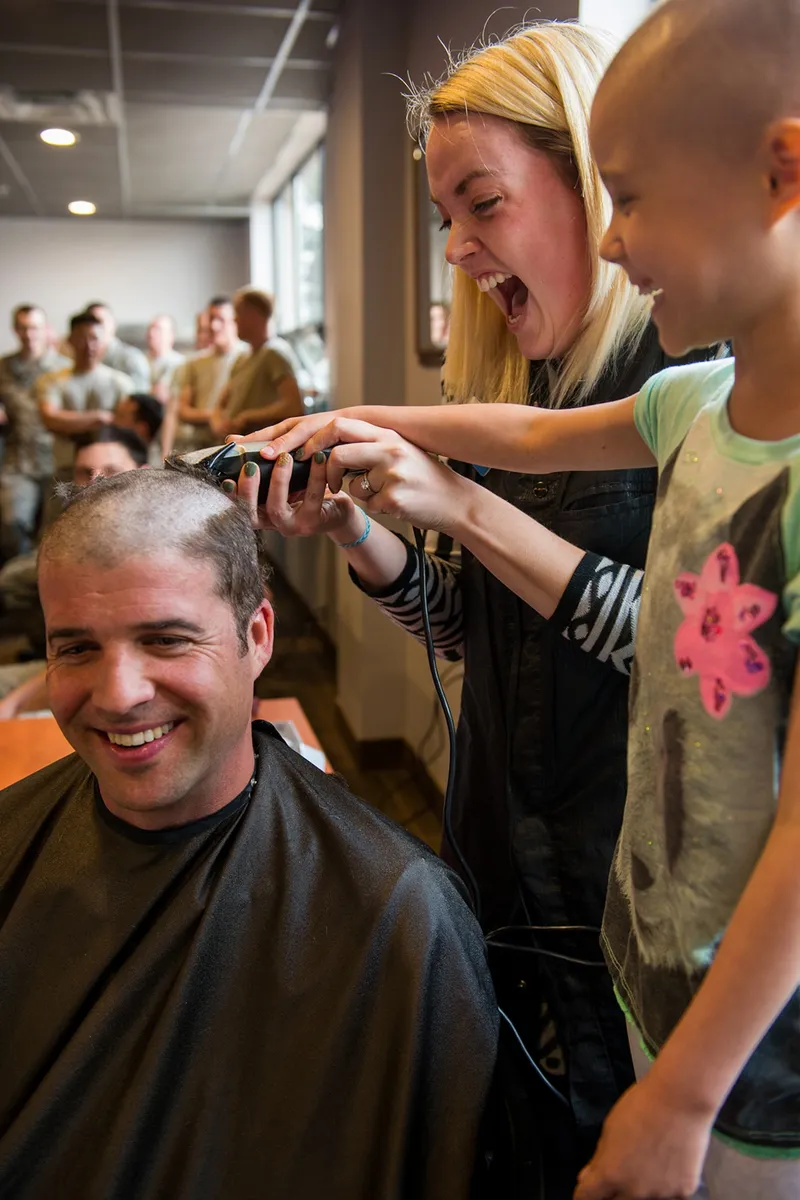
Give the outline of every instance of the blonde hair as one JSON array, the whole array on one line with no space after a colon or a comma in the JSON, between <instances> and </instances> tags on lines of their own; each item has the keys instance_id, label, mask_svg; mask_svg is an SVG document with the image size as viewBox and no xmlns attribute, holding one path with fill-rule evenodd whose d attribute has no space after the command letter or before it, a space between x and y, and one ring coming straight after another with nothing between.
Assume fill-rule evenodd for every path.
<instances>
[{"instance_id":1,"label":"blonde hair","mask_svg":"<svg viewBox=\"0 0 800 1200\"><path fill-rule=\"evenodd\" d=\"M596 88L616 48L610 35L572 23L543 22L524 27L494 44L480 45L452 62L443 79L412 90L408 98L409 129L423 147L434 119L449 114L481 113L514 122L526 144L549 154L564 176L580 190L584 206L592 277L590 298L575 341L555 366L555 377L547 402L554 407L585 401L605 371L619 358L634 352L649 321L649 303L631 286L624 272L600 259L599 248L610 213L610 203L590 151L588 132L590 110ZM446 396L463 401L473 398L521 403L528 402L530 364L520 351L500 309L463 271L454 271L451 330L442 380Z\"/></svg>"}]
</instances>

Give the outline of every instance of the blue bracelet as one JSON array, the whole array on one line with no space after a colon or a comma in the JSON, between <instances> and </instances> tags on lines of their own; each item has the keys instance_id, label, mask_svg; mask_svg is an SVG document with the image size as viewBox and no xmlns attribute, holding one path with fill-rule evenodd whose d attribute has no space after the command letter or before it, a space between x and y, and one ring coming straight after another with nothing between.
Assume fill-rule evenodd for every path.
<instances>
[{"instance_id":1,"label":"blue bracelet","mask_svg":"<svg viewBox=\"0 0 800 1200\"><path fill-rule=\"evenodd\" d=\"M369 515L362 510L365 520L365 526L364 531L358 539L352 542L344 544L339 544L339 548L349 550L359 546L368 538L371 528L371 523Z\"/></svg>"}]
</instances>

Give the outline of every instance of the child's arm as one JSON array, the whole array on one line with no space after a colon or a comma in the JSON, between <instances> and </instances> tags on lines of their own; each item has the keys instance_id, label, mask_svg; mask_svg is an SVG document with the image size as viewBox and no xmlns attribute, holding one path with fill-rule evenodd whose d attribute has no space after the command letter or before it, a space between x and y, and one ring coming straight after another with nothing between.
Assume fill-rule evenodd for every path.
<instances>
[{"instance_id":1,"label":"child's arm","mask_svg":"<svg viewBox=\"0 0 800 1200\"><path fill-rule=\"evenodd\" d=\"M800 984L800 883L797 876L800 859L800 676L797 672L776 819L760 859L741 898L705 980L644 1081L628 1092L610 1114L596 1155L583 1174L575 1200L599 1200L618 1195L645 1195L657 1198L693 1194L682 1190L702 1165L702 1159L692 1162L704 1140L706 1147L713 1120L754 1050Z\"/></svg>"},{"instance_id":2,"label":"child's arm","mask_svg":"<svg viewBox=\"0 0 800 1200\"><path fill-rule=\"evenodd\" d=\"M305 457L339 443L339 420L357 420L393 430L426 451L460 461L518 472L546 474L559 471L616 469L654 465L654 457L635 427L633 416L635 397L619 401L569 410L551 410L511 404L475 404L420 407L386 406L362 406L338 411L332 420L327 413L294 419L258 431L250 436L273 444L262 453L270 458L303 446Z\"/></svg>"}]
</instances>

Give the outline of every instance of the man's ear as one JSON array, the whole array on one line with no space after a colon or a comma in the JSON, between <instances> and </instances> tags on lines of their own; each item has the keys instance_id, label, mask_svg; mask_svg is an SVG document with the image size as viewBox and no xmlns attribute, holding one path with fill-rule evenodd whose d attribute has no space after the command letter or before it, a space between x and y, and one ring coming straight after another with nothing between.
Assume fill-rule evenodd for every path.
<instances>
[{"instance_id":1,"label":"man's ear","mask_svg":"<svg viewBox=\"0 0 800 1200\"><path fill-rule=\"evenodd\" d=\"M769 189L770 224L776 223L791 212L800 208L800 118L787 118L774 123L768 128L765 140L765 163Z\"/></svg>"},{"instance_id":2,"label":"man's ear","mask_svg":"<svg viewBox=\"0 0 800 1200\"><path fill-rule=\"evenodd\" d=\"M274 629L274 611L269 601L265 597L261 604L251 618L248 636L249 647L255 670L254 680L271 660L273 651Z\"/></svg>"}]
</instances>

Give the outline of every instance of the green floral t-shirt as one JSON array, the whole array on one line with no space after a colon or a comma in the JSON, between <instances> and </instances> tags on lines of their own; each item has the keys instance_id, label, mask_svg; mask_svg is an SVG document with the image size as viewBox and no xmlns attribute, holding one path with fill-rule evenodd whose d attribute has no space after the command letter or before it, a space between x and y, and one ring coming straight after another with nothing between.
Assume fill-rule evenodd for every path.
<instances>
[{"instance_id":1,"label":"green floral t-shirt","mask_svg":"<svg viewBox=\"0 0 800 1200\"><path fill-rule=\"evenodd\" d=\"M657 1052L681 1017L703 979L768 838L775 818L782 752L794 673L795 643L800 640L800 435L775 443L744 438L732 429L726 410L735 372L732 359L671 369L652 378L638 397L634 416L640 433L658 460L659 482L632 673L628 800L610 879L604 926L604 947L619 995L651 1051ZM800 1153L800 997L795 996L756 1050L721 1111L717 1128L754 1153Z\"/></svg>"}]
</instances>

